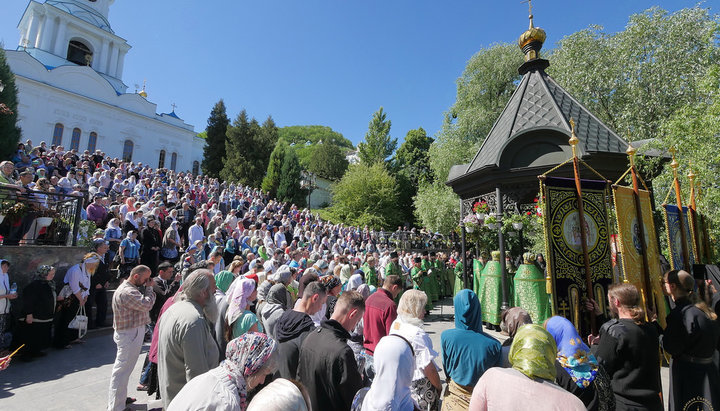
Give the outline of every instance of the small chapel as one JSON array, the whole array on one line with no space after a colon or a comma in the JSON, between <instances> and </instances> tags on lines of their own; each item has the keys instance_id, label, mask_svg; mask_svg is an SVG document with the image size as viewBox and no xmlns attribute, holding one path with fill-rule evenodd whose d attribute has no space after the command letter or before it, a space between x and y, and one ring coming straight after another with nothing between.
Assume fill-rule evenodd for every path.
<instances>
[{"instance_id":1,"label":"small chapel","mask_svg":"<svg viewBox=\"0 0 720 411\"><path fill-rule=\"evenodd\" d=\"M158 113L157 105L149 100L145 88L138 92L129 92L122 78L125 58L131 47L127 41L114 32L109 21L109 12L114 0L47 0L43 2L31 0L18 24L20 36L18 48L4 51L18 88L18 124L22 131L22 140L31 139L36 146L43 141L50 145L62 146L67 150L75 149L79 152L100 150L109 156L149 166L199 174L205 140L197 136L193 126L184 122L173 110L167 113Z\"/></svg>"}]
</instances>

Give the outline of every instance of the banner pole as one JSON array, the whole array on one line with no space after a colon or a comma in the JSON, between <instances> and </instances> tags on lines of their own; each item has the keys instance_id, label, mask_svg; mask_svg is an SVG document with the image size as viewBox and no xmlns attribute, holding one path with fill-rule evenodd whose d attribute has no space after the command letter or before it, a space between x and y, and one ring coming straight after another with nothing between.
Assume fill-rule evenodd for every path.
<instances>
[{"instance_id":1,"label":"banner pole","mask_svg":"<svg viewBox=\"0 0 720 411\"><path fill-rule=\"evenodd\" d=\"M592 285L590 263L587 240L587 230L585 224L583 200L582 195L579 162L577 155L576 147L579 142L575 132L575 122L571 117L570 121L571 129L571 139L568 141L572 149L574 176L578 206L578 215L581 238L581 245L583 254L585 270L585 279L588 298L594 300L594 293ZM595 315L591 311L590 316L591 333L596 336L598 332Z\"/></svg>"},{"instance_id":2,"label":"banner pole","mask_svg":"<svg viewBox=\"0 0 720 411\"><path fill-rule=\"evenodd\" d=\"M634 159L636 152L635 148L630 144L625 152L629 155L633 189L633 195L638 226L640 244L643 267L643 283L646 305L649 310L655 311L655 307L654 300L650 283L649 262L647 252L647 246L645 240L645 230L641 204L640 200L639 191L638 177ZM646 320L648 314L646 309Z\"/></svg>"}]
</instances>

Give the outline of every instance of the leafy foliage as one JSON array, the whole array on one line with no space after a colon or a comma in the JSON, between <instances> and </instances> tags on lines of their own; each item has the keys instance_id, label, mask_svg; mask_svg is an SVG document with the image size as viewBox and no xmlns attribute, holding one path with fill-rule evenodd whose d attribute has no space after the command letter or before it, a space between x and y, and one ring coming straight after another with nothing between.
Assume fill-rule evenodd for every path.
<instances>
[{"instance_id":1,"label":"leafy foliage","mask_svg":"<svg viewBox=\"0 0 720 411\"><path fill-rule=\"evenodd\" d=\"M301 189L300 185L301 171L301 167L296 154L293 150L285 150L285 155L283 161L279 182L277 189L277 198L281 201L287 202L301 206L305 206L305 191Z\"/></svg>"},{"instance_id":2,"label":"leafy foliage","mask_svg":"<svg viewBox=\"0 0 720 411\"><path fill-rule=\"evenodd\" d=\"M211 177L218 178L223 167L223 160L226 155L226 135L228 126L230 121L226 113L226 108L223 100L221 99L214 106L208 119L205 134L206 144L204 148L204 154L202 164L203 173Z\"/></svg>"},{"instance_id":3,"label":"leafy foliage","mask_svg":"<svg viewBox=\"0 0 720 411\"><path fill-rule=\"evenodd\" d=\"M341 180L333 186L333 203L330 212L346 223L361 226L367 225L376 228L390 228L396 226L400 220L400 214L397 208L397 195L395 178L388 172L382 163L376 163L371 165L361 164L351 165Z\"/></svg>"},{"instance_id":4,"label":"leafy foliage","mask_svg":"<svg viewBox=\"0 0 720 411\"><path fill-rule=\"evenodd\" d=\"M395 150L397 146L397 139L392 139L390 135L391 121L387 119L382 106L380 109L374 113L369 125L369 129L365 136L365 141L358 144L359 157L362 163L368 165L372 165L376 163L385 163Z\"/></svg>"},{"instance_id":5,"label":"leafy foliage","mask_svg":"<svg viewBox=\"0 0 720 411\"><path fill-rule=\"evenodd\" d=\"M414 199L415 214L420 224L425 227L434 232L448 233L456 227L459 221L459 199L450 188L441 183L424 184L419 188L418 193Z\"/></svg>"},{"instance_id":6,"label":"leafy foliage","mask_svg":"<svg viewBox=\"0 0 720 411\"><path fill-rule=\"evenodd\" d=\"M263 191L269 192L271 197L275 197L277 194L277 190L280 183L282 173L282 169L288 147L287 143L283 140L279 140L275 146L270 156L269 162L266 174L262 182L262 186L261 187Z\"/></svg>"},{"instance_id":7,"label":"leafy foliage","mask_svg":"<svg viewBox=\"0 0 720 411\"><path fill-rule=\"evenodd\" d=\"M249 120L246 110L242 110L227 131L226 150L226 157L223 162L223 168L219 176L226 181L238 182L255 187L260 186L269 162L270 155L277 141L278 133L274 122L270 116L261 127L255 118Z\"/></svg>"},{"instance_id":8,"label":"leafy foliage","mask_svg":"<svg viewBox=\"0 0 720 411\"><path fill-rule=\"evenodd\" d=\"M0 96L0 158L10 158L16 150L21 137L21 129L16 125L18 120L17 108L18 104L17 95L17 89L15 83L15 76L11 71L6 58L5 51L0 46L0 81L4 85L4 89Z\"/></svg>"},{"instance_id":9,"label":"leafy foliage","mask_svg":"<svg viewBox=\"0 0 720 411\"><path fill-rule=\"evenodd\" d=\"M348 161L340 148L335 144L328 142L323 142L315 145L307 165L308 170L320 176L334 180L340 179L348 168Z\"/></svg>"},{"instance_id":10,"label":"leafy foliage","mask_svg":"<svg viewBox=\"0 0 720 411\"><path fill-rule=\"evenodd\" d=\"M412 184L416 187L422 182L431 182L433 179L432 172L430 168L429 149L434 140L430 137L428 137L426 132L422 127L420 128L408 131L404 141L395 153L394 160L394 164L397 170L407 176Z\"/></svg>"},{"instance_id":11,"label":"leafy foliage","mask_svg":"<svg viewBox=\"0 0 720 411\"><path fill-rule=\"evenodd\" d=\"M280 128L278 132L279 139L286 141L295 151L301 164L304 168L309 169L311 161L316 150L318 150L321 144L330 143L338 147L343 155L353 148L353 144L341 134L326 126L313 125L307 126L290 126Z\"/></svg>"}]
</instances>

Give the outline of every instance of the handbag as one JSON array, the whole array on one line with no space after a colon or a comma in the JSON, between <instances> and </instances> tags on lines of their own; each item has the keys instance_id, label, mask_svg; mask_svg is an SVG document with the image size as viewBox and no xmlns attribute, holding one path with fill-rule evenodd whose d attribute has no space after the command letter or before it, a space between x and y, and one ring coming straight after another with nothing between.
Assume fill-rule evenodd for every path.
<instances>
[{"instance_id":1,"label":"handbag","mask_svg":"<svg viewBox=\"0 0 720 411\"><path fill-rule=\"evenodd\" d=\"M174 246L172 247L165 248L165 247L161 248L160 253L163 258L168 259L173 259L177 257L178 255L178 251Z\"/></svg>"},{"instance_id":2,"label":"handbag","mask_svg":"<svg viewBox=\"0 0 720 411\"><path fill-rule=\"evenodd\" d=\"M86 335L87 331L88 323L88 318L86 315L85 306L81 305L78 310L77 314L69 324L68 327L70 329L77 329L79 332L79 339Z\"/></svg>"}]
</instances>

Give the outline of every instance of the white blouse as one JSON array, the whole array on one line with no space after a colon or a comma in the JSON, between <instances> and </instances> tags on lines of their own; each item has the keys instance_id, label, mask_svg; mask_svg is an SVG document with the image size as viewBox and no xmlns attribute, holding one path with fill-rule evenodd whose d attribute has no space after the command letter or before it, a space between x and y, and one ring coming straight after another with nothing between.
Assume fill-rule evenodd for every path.
<instances>
[{"instance_id":1,"label":"white blouse","mask_svg":"<svg viewBox=\"0 0 720 411\"><path fill-rule=\"evenodd\" d=\"M413 377L413 381L419 380L425 377L424 370L431 362L436 367L434 360L439 354L433 349L432 342L429 336L421 327L406 321L399 317L391 324L390 333L402 336L411 344L414 351L416 366Z\"/></svg>"}]
</instances>

